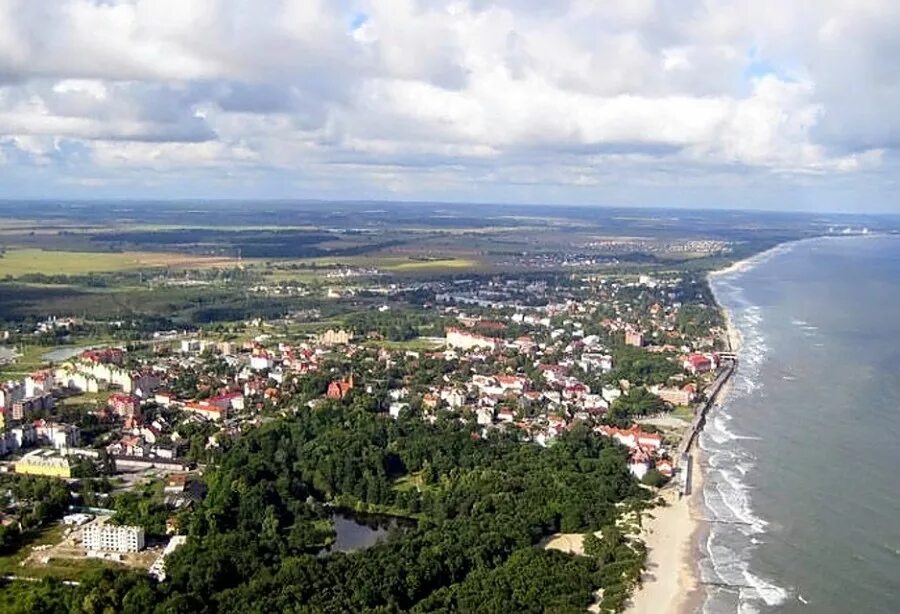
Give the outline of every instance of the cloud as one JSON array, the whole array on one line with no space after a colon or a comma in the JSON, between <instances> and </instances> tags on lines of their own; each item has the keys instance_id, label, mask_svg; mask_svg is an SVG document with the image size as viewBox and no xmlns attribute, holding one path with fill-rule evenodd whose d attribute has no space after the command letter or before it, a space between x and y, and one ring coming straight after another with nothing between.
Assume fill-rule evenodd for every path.
<instances>
[{"instance_id":1,"label":"cloud","mask_svg":"<svg viewBox=\"0 0 900 614\"><path fill-rule=\"evenodd\" d=\"M95 189L97 193L123 195L147 173L159 187L191 178L191 190L230 195L229 181L258 196L382 197L397 194L446 199L664 203L681 184L707 185L700 195L746 189L739 205L770 206L802 189L823 194L836 182L864 182L876 208L891 208L900 132L900 77L900 8L887 0L830 0L812 4L757 1L641 0L626 3L520 0L233 0L58 0L0 0L0 185L14 189L23 179L40 177L46 190Z\"/></svg>"}]
</instances>

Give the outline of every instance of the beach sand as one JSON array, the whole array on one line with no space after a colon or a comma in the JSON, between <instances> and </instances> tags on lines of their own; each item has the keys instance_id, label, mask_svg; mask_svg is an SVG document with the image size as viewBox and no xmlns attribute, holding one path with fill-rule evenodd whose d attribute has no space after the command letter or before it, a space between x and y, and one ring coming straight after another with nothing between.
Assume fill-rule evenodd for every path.
<instances>
[{"instance_id":1,"label":"beach sand","mask_svg":"<svg viewBox=\"0 0 900 614\"><path fill-rule=\"evenodd\" d=\"M662 495L668 504L664 507L658 507L648 512L644 519L641 538L647 546L648 554L646 569L642 577L642 584L636 591L625 610L629 614L656 614L685 611L696 592L698 585L693 548L695 535L699 528L699 503L702 481L701 473L695 471L692 494L679 499L677 488L672 487L664 490ZM693 453L695 466L699 464L696 449Z\"/></svg>"}]
</instances>

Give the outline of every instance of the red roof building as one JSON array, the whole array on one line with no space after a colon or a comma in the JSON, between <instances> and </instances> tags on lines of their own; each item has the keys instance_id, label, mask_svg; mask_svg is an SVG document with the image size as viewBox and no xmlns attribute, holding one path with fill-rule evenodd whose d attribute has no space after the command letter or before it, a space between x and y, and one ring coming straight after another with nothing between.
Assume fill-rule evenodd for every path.
<instances>
[{"instance_id":1,"label":"red roof building","mask_svg":"<svg viewBox=\"0 0 900 614\"><path fill-rule=\"evenodd\" d=\"M343 399L354 386L352 373L348 379L334 380L329 384L326 395L330 399Z\"/></svg>"}]
</instances>

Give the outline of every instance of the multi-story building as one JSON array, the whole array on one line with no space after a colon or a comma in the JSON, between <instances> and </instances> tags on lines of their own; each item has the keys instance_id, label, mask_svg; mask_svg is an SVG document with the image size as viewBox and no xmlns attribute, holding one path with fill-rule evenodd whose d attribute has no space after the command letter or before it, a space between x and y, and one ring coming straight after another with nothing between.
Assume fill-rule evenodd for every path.
<instances>
[{"instance_id":1,"label":"multi-story building","mask_svg":"<svg viewBox=\"0 0 900 614\"><path fill-rule=\"evenodd\" d=\"M40 449L27 454L15 463L15 472L21 474L34 475L63 478L71 478L71 467L68 459L59 455L56 450Z\"/></svg>"},{"instance_id":2,"label":"multi-story building","mask_svg":"<svg viewBox=\"0 0 900 614\"><path fill-rule=\"evenodd\" d=\"M674 405L687 405L693 401L695 396L695 388L690 384L680 388L674 387L661 387L651 388L651 391L665 401Z\"/></svg>"},{"instance_id":3,"label":"multi-story building","mask_svg":"<svg viewBox=\"0 0 900 614\"><path fill-rule=\"evenodd\" d=\"M336 331L332 329L328 329L326 332L319 336L318 340L321 345L343 345L349 343L353 336L351 332L341 329Z\"/></svg>"},{"instance_id":4,"label":"multi-story building","mask_svg":"<svg viewBox=\"0 0 900 614\"><path fill-rule=\"evenodd\" d=\"M107 523L95 523L85 527L83 531L83 545L86 551L115 552L121 553L138 552L144 548L144 528L135 526L115 525Z\"/></svg>"},{"instance_id":5,"label":"multi-story building","mask_svg":"<svg viewBox=\"0 0 900 614\"><path fill-rule=\"evenodd\" d=\"M74 425L51 422L42 419L33 423L36 438L38 443L52 445L58 449L66 449L80 445L80 429Z\"/></svg>"},{"instance_id":6,"label":"multi-story building","mask_svg":"<svg viewBox=\"0 0 900 614\"><path fill-rule=\"evenodd\" d=\"M451 347L469 350L474 348L493 349L499 345L499 339L471 333L454 328L449 328L446 332L446 344Z\"/></svg>"},{"instance_id":7,"label":"multi-story building","mask_svg":"<svg viewBox=\"0 0 900 614\"><path fill-rule=\"evenodd\" d=\"M132 395L121 393L114 393L108 398L107 405L115 414L121 417L132 417L140 414L140 400L136 397Z\"/></svg>"},{"instance_id":8,"label":"multi-story building","mask_svg":"<svg viewBox=\"0 0 900 614\"><path fill-rule=\"evenodd\" d=\"M625 335L625 344L637 347L642 347L644 344L644 336L642 332L633 330L626 330Z\"/></svg>"}]
</instances>

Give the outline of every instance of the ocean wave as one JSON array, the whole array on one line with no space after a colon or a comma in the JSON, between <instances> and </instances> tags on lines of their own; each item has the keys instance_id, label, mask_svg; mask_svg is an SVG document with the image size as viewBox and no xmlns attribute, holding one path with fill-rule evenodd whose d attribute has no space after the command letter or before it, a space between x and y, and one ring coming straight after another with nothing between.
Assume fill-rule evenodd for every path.
<instances>
[{"instance_id":1,"label":"ocean wave","mask_svg":"<svg viewBox=\"0 0 900 614\"><path fill-rule=\"evenodd\" d=\"M753 588L742 589L742 598L753 599L761 599L768 607L774 607L784 603L788 596L788 592L784 589L753 574L749 570L745 570L744 575L747 584Z\"/></svg>"},{"instance_id":2,"label":"ocean wave","mask_svg":"<svg viewBox=\"0 0 900 614\"><path fill-rule=\"evenodd\" d=\"M750 395L757 397L765 394L760 375L770 353L770 348L762 331L765 318L764 309L748 300L742 288L733 283L744 271L737 271L714 279L711 285L717 300L728 309L732 324L739 331L743 342L738 354L739 366L732 379L731 389L723 405L712 410L699 440L706 467L702 492L705 514L711 521L700 571L705 580L725 587L708 593L707 604L719 604L714 607L704 607L704 611L754 612L775 607L788 598L788 590L758 575L750 566L752 551L765 543L760 537L766 534L769 523L753 511L750 485L746 482L755 466L755 458L746 448L744 442L758 438L741 434L735 427L732 411L736 401ZM763 254L754 264L758 264L791 248L787 246ZM813 325L805 321L796 320L792 323L813 335Z\"/></svg>"}]
</instances>

